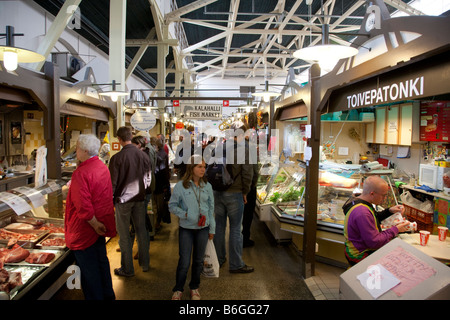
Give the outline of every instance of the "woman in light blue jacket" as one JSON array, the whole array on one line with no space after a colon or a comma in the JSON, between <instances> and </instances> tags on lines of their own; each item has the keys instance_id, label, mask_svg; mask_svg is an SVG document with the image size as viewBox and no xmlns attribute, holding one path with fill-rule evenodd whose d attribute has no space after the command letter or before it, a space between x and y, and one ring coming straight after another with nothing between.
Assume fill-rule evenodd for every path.
<instances>
[{"instance_id":1,"label":"woman in light blue jacket","mask_svg":"<svg viewBox=\"0 0 450 320\"><path fill-rule=\"evenodd\" d=\"M191 280L189 285L192 300L200 300L200 295L198 291L200 281L200 277L203 267L204 255L208 239L212 240L215 233L214 204L214 197L212 187L207 181L205 174L206 166L204 161L200 155L193 155L190 159L187 165L186 172L182 179L175 186L169 202L169 211L179 217L179 260L176 275L176 284L173 290L172 300L181 300L190 264L192 254L193 258L192 261Z\"/></svg>"}]
</instances>

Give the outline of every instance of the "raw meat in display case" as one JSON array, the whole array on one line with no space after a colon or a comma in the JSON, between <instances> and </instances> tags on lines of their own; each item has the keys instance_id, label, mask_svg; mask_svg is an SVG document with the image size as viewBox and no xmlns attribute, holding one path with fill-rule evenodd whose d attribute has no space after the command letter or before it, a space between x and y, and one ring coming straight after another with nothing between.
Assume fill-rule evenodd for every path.
<instances>
[{"instance_id":1,"label":"raw meat in display case","mask_svg":"<svg viewBox=\"0 0 450 320\"><path fill-rule=\"evenodd\" d=\"M33 252L24 260L27 262L33 264L46 264L53 260L55 258L55 254L50 252Z\"/></svg>"},{"instance_id":2,"label":"raw meat in display case","mask_svg":"<svg viewBox=\"0 0 450 320\"><path fill-rule=\"evenodd\" d=\"M19 272L9 272L6 270L2 268L0 268L0 292L3 291L9 294L11 290L18 286L23 285L22 280L21 273Z\"/></svg>"}]
</instances>

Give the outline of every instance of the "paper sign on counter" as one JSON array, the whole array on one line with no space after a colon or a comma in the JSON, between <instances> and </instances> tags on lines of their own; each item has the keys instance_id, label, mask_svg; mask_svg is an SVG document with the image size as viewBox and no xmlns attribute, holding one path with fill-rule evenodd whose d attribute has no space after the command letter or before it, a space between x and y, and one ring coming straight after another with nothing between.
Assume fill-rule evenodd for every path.
<instances>
[{"instance_id":1,"label":"paper sign on counter","mask_svg":"<svg viewBox=\"0 0 450 320\"><path fill-rule=\"evenodd\" d=\"M0 201L2 201L7 204L10 208L14 210L17 215L21 215L31 210L32 210L31 206L23 199L20 197L11 193L7 192L4 192L0 193Z\"/></svg>"},{"instance_id":2,"label":"paper sign on counter","mask_svg":"<svg viewBox=\"0 0 450 320\"><path fill-rule=\"evenodd\" d=\"M16 191L28 197L32 203L33 207L37 208L45 204L46 204L46 200L44 196L44 195L41 194L41 192L31 188L27 187L18 187L13 189L13 191Z\"/></svg>"},{"instance_id":3,"label":"paper sign on counter","mask_svg":"<svg viewBox=\"0 0 450 320\"><path fill-rule=\"evenodd\" d=\"M402 248L398 247L376 262L382 265L402 282L392 290L399 296L401 296L414 287L436 273L436 270L421 260L411 254Z\"/></svg>"},{"instance_id":4,"label":"paper sign on counter","mask_svg":"<svg viewBox=\"0 0 450 320\"><path fill-rule=\"evenodd\" d=\"M60 190L61 189L57 183L53 181L48 181L47 183L50 187L53 192L56 191Z\"/></svg>"}]
</instances>

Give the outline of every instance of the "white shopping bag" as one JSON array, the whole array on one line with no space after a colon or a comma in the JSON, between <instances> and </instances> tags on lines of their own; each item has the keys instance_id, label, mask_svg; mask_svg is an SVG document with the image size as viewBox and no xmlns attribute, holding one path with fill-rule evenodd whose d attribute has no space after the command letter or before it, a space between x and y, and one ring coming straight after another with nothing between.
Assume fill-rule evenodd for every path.
<instances>
[{"instance_id":1,"label":"white shopping bag","mask_svg":"<svg viewBox=\"0 0 450 320\"><path fill-rule=\"evenodd\" d=\"M202 275L206 277L215 278L219 277L219 268L220 268L216 252L214 245L213 240L208 240L204 256L204 261L203 266Z\"/></svg>"}]
</instances>

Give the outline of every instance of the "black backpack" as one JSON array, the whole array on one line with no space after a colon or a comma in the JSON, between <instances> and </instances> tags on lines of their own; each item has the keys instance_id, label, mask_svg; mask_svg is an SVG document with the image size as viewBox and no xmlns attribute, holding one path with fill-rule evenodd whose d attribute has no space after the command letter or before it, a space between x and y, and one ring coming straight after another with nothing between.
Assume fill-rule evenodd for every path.
<instances>
[{"instance_id":1,"label":"black backpack","mask_svg":"<svg viewBox=\"0 0 450 320\"><path fill-rule=\"evenodd\" d=\"M212 186L213 190L220 191L224 191L228 189L234 182L232 175L232 169L231 165L226 164L226 160L223 156L223 163L217 163L215 162L209 165L206 170L206 173L208 181Z\"/></svg>"}]
</instances>

